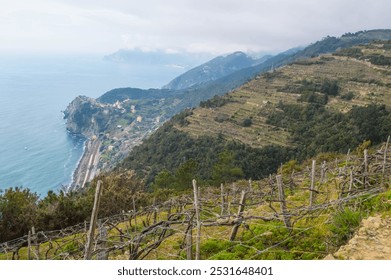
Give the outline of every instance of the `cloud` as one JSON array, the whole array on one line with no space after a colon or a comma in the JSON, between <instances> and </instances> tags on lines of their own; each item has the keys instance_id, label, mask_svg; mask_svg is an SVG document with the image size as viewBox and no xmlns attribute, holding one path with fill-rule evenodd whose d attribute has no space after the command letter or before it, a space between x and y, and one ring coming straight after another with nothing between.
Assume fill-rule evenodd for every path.
<instances>
[{"instance_id":1,"label":"cloud","mask_svg":"<svg viewBox=\"0 0 391 280\"><path fill-rule=\"evenodd\" d=\"M77 52L98 52L109 53L121 48L129 48L145 50L160 50L200 52L219 54L240 50L247 51L280 51L293 47L310 43L329 35L341 35L346 32L352 32L365 29L390 28L389 14L391 3L387 0L295 0L215 0L205 1L187 0L152 0L134 1L112 0L18 0L2 0L2 9L0 13L0 35L2 39L0 50L8 49Z\"/></svg>"}]
</instances>

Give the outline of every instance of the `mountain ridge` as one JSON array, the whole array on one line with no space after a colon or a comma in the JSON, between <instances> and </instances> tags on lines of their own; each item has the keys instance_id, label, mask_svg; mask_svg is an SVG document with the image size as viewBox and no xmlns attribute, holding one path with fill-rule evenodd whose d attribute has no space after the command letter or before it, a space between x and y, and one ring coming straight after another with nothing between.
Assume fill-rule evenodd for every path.
<instances>
[{"instance_id":1,"label":"mountain ridge","mask_svg":"<svg viewBox=\"0 0 391 280\"><path fill-rule=\"evenodd\" d=\"M231 54L224 56L219 56L197 67L196 67L177 77L162 88L165 89L172 89L179 90L188 88L203 84L207 82L216 80L220 78L228 75L237 71L241 69L246 68L260 64L267 60L271 56L265 56L259 59L255 59L241 51L238 51Z\"/></svg>"}]
</instances>

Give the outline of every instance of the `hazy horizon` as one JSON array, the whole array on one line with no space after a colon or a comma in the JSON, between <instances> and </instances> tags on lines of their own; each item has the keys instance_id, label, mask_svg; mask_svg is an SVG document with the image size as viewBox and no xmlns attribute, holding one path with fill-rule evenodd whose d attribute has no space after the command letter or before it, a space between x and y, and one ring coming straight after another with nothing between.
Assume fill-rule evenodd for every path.
<instances>
[{"instance_id":1,"label":"hazy horizon","mask_svg":"<svg viewBox=\"0 0 391 280\"><path fill-rule=\"evenodd\" d=\"M120 49L187 53L206 53L214 56L239 51L259 53L276 53L295 47L309 44L327 36L340 36L345 33L363 30L391 28L389 17L391 2L384 0L348 0L342 1L298 0L294 1L282 0L271 1L263 0L250 0L239 2L233 0L195 1L170 0L166 1L148 0L135 4L131 1L111 0L87 0L83 1L69 0L39 0L35 1L19 0L3 0L0 12L0 35L2 39L0 53L53 54L89 54L108 55Z\"/></svg>"}]
</instances>

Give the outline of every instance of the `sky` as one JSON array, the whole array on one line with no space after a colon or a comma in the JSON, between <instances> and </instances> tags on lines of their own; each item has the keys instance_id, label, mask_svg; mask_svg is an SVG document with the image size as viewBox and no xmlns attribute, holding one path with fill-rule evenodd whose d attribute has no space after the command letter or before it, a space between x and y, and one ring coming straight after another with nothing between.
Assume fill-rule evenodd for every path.
<instances>
[{"instance_id":1,"label":"sky","mask_svg":"<svg viewBox=\"0 0 391 280\"><path fill-rule=\"evenodd\" d=\"M0 0L0 52L27 53L84 53L109 54L121 49L135 49L145 51L162 51L172 53L180 52L222 54L237 51L274 53L299 46L304 46L328 36L339 36L347 32L384 28L391 28L390 12L391 8L391 1L387 0L222 0L39 0Z\"/></svg>"}]
</instances>

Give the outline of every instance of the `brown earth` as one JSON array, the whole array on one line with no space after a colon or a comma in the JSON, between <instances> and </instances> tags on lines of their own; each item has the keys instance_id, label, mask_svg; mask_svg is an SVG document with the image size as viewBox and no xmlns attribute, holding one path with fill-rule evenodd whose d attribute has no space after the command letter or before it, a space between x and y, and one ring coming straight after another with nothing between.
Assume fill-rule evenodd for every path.
<instances>
[{"instance_id":1,"label":"brown earth","mask_svg":"<svg viewBox=\"0 0 391 280\"><path fill-rule=\"evenodd\" d=\"M360 228L353 238L345 245L340 248L337 252L332 255L328 255L325 259L335 259L358 260L391 260L391 217L383 218L379 215L377 216L370 217L362 221Z\"/></svg>"}]
</instances>

